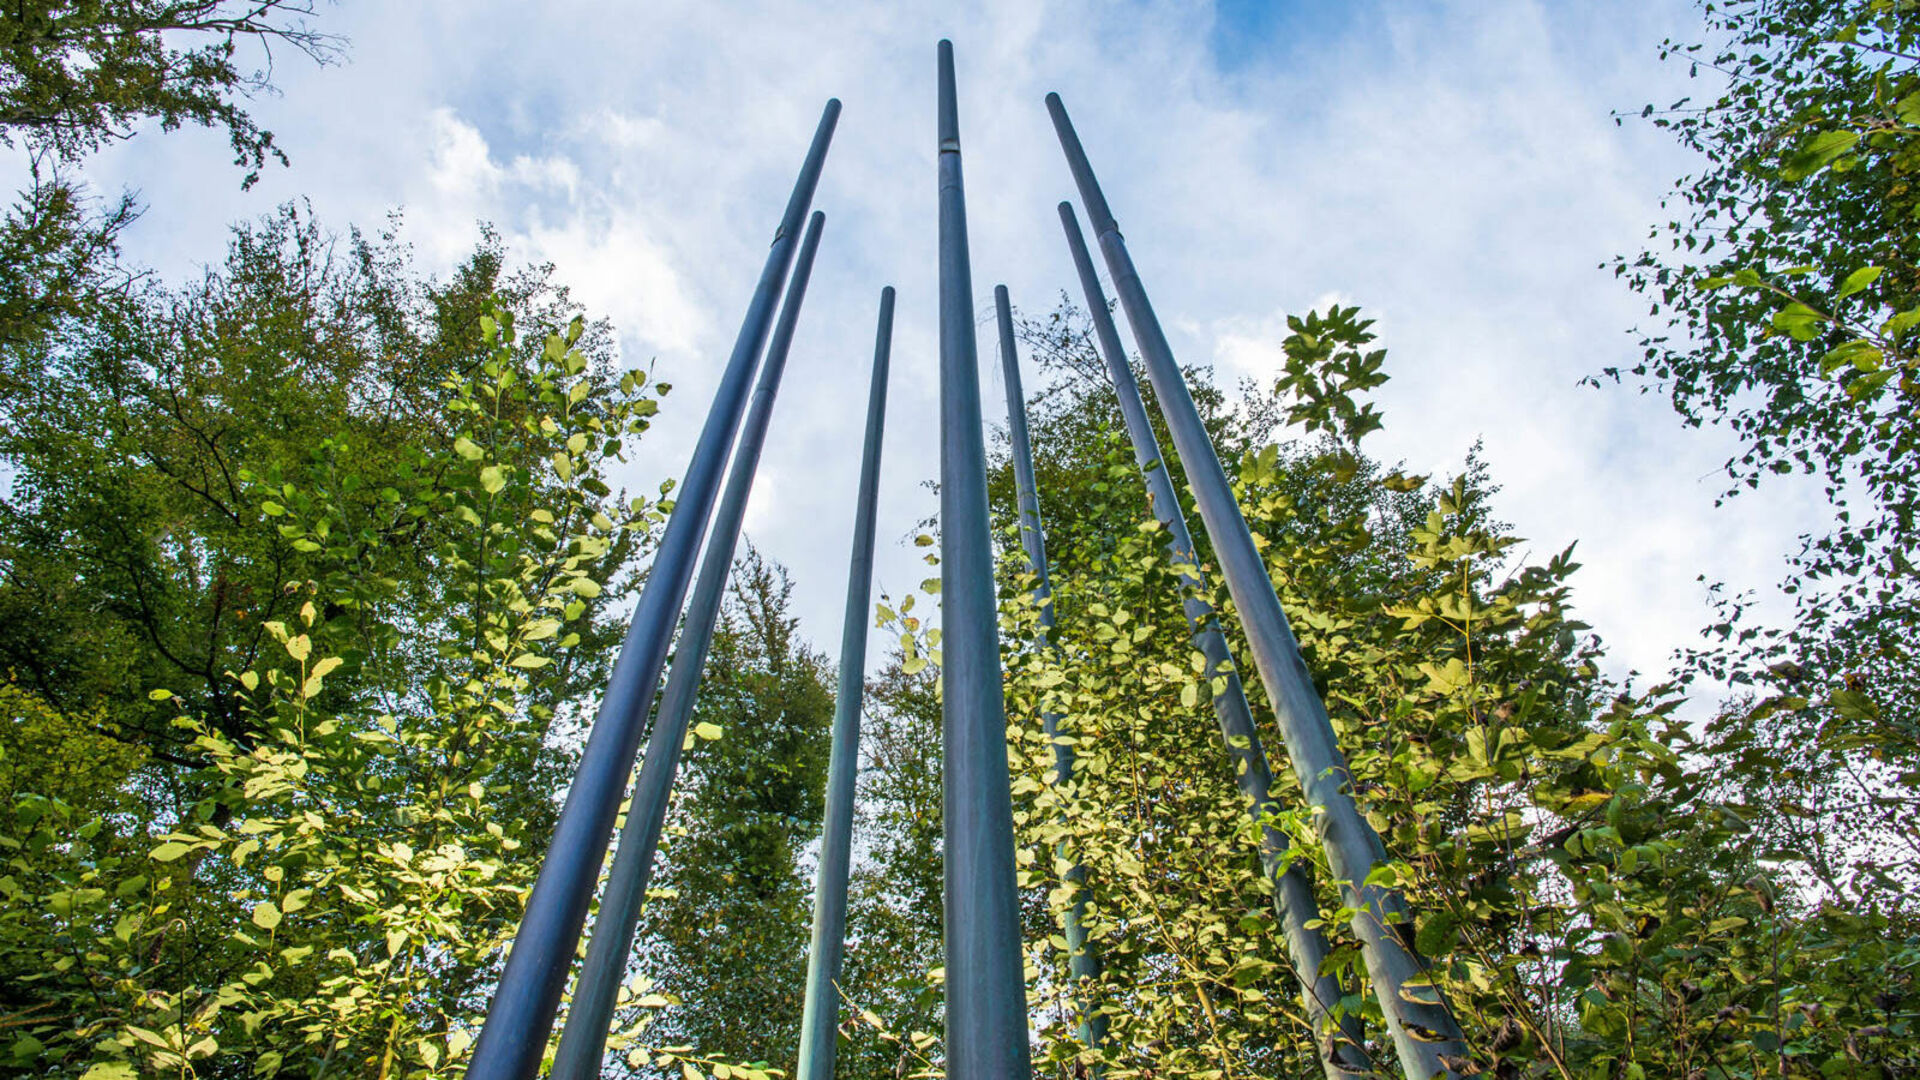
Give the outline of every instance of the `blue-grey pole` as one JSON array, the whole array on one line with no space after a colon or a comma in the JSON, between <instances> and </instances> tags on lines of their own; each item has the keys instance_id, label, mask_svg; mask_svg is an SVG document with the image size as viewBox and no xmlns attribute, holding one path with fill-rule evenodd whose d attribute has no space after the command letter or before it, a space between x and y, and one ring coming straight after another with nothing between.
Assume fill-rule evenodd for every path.
<instances>
[{"instance_id":1,"label":"blue-grey pole","mask_svg":"<svg viewBox=\"0 0 1920 1080\"><path fill-rule=\"evenodd\" d=\"M606 1040L660 838L683 743L686 738L748 502L824 222L824 215L816 210L808 224L739 441L731 461L724 495L714 518L672 666L653 727L557 1051L550 1080L594 1080L599 1077ZM735 737L752 738L754 733L741 731Z\"/></svg>"},{"instance_id":2,"label":"blue-grey pole","mask_svg":"<svg viewBox=\"0 0 1920 1080\"><path fill-rule=\"evenodd\" d=\"M1056 620L1047 566L1043 522L1037 496L1023 386L1019 367L1008 290L1002 284L994 289L999 343L1007 405L1012 463L1015 477L1017 518L1023 548L1036 581L1033 596L1039 608L1038 629L1043 649ZM1088 998L1089 982L1098 978L1102 969L1096 950L1088 940L1084 925L1086 902L1080 891L1087 877L1084 866L1075 861L1063 876L1063 882L1075 890L1074 898L1061 917L1063 935L1068 945L1069 973L1073 983L1080 1038L1089 1048L1098 1049L1108 1027L1105 1016L1092 1011ZM1064 789L1074 780L1075 754L1071 745L1059 740L1059 714L1043 710L1041 726L1054 748L1056 786ZM1064 843L1055 848L1064 853Z\"/></svg>"},{"instance_id":3,"label":"blue-grey pole","mask_svg":"<svg viewBox=\"0 0 1920 1080\"><path fill-rule=\"evenodd\" d=\"M1310 806L1333 873L1354 913L1352 923L1403 1070L1417 1080L1453 1074L1441 1057L1465 1055L1462 1034L1438 988L1413 984L1426 966L1402 935L1411 933L1412 917L1399 891L1366 882L1373 869L1387 861L1383 846L1354 801L1351 774L1244 517L1111 213L1057 93L1047 95L1047 105L1147 370L1269 697L1297 779Z\"/></svg>"},{"instance_id":4,"label":"blue-grey pole","mask_svg":"<svg viewBox=\"0 0 1920 1080\"><path fill-rule=\"evenodd\" d=\"M471 1080L530 1080L538 1069L638 747L694 567L694 559L716 497L720 474L745 406L750 381L813 194L841 107L835 98L827 103L767 259L666 527L510 951L466 1075Z\"/></svg>"},{"instance_id":5,"label":"blue-grey pole","mask_svg":"<svg viewBox=\"0 0 1920 1080\"><path fill-rule=\"evenodd\" d=\"M1224 688L1212 697L1217 722L1234 765L1237 784L1260 831L1260 861L1273 887L1273 900L1314 1033L1316 1053L1329 1080L1361 1075L1371 1071L1359 1015L1347 1012L1336 1025L1331 1012L1344 995L1337 977L1320 971L1330 947L1321 931L1309 923L1321 917L1303 864L1286 865L1287 837L1270 817L1279 807L1272 795L1273 778L1249 704L1216 615L1202 592L1204 578L1196 560L1193 542L1140 393L1071 205L1062 201L1058 209L1100 346L1147 489L1150 510L1169 535L1167 550L1181 581L1181 601L1195 645L1207 659L1209 674L1224 676Z\"/></svg>"},{"instance_id":6,"label":"blue-grey pole","mask_svg":"<svg viewBox=\"0 0 1920 1080\"><path fill-rule=\"evenodd\" d=\"M880 465L889 369L895 290L889 285L881 293L847 591L820 854L815 890L811 943L795 1080L833 1080L839 1007L838 984L842 964L847 912L847 893L865 667Z\"/></svg>"},{"instance_id":7,"label":"blue-grey pole","mask_svg":"<svg viewBox=\"0 0 1920 1080\"><path fill-rule=\"evenodd\" d=\"M942 638L944 928L947 1074L953 1080L1025 1080L1031 1076L1026 1001L1015 874L1014 841L986 481L984 438L951 43L943 40L938 45L939 328L940 333Z\"/></svg>"}]
</instances>

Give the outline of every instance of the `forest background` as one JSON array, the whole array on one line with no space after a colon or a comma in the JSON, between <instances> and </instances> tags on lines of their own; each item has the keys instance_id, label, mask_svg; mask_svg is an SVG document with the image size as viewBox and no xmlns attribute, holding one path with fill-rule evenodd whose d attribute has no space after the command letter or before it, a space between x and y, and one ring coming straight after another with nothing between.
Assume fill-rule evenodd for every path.
<instances>
[{"instance_id":1,"label":"forest background","mask_svg":"<svg viewBox=\"0 0 1920 1080\"><path fill-rule=\"evenodd\" d=\"M236 226L226 258L197 275L156 273L124 251L167 192L120 198L96 155L207 130L226 141L236 186L298 174L248 110L271 83L254 66L343 60L325 9L134 3L26 5L6 18L3 128L26 184L7 221L0 305L8 492L0 527L8 812L0 1012L8 1067L36 1075L408 1075L458 1071L631 589L672 493L652 483L679 459L654 426L694 411L671 353L639 370L611 324L484 227L449 272L417 257L399 228L338 231L297 201ZM1912 150L1915 13L1900 3L1723 6L1660 51L1705 92L1625 118L1697 155L1651 238L1584 285L1650 301L1642 348L1597 352L1589 376L1648 389L1736 448L1711 489L1735 492L1726 520L1783 482L1819 500L1783 567L1696 597L1702 643L1628 684L1606 654L1632 622L1601 643L1575 615L1573 555L1538 554L1504 525L1498 468L1474 453L1419 475L1375 447L1373 397L1396 420L1370 322L1341 306L1220 336L1269 364L1250 384L1196 370L1216 435L1344 736L1367 805L1422 916L1412 932L1454 1001L1481 1068L1506 1075L1875 1074L1912 1066L1914 735L1911 695ZM1004 557L1012 712L1040 1036L1049 1068L1206 1075L1315 1073L1224 767L1142 510L1080 315L1035 289L1023 334L1041 373L1036 429L1067 651L1035 655L1017 560ZM827 661L797 633L795 577L756 554L740 566L669 855L614 1050L623 1069L753 1076L790 1059L828 695ZM871 743L844 1069L894 1074L938 1069L936 703L927 614L938 598L894 585L879 618L902 636L872 688ZM1122 1033L1096 1058L1069 1035L1048 878L1057 840L1081 856L1110 967L1088 995ZM1064 708L1091 767L1077 789L1053 789L1035 715ZM1491 438L1534 422L1503 395L1464 409L1438 395L1429 411ZM481 144L480 164L520 183L570 182L531 157L497 167ZM1656 414L1658 402L1606 388L1586 393Z\"/></svg>"}]
</instances>

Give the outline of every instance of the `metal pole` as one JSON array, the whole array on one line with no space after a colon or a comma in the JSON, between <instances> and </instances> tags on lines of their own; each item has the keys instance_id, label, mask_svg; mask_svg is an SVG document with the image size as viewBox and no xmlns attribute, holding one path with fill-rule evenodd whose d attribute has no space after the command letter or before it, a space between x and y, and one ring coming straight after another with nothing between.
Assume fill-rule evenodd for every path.
<instances>
[{"instance_id":1,"label":"metal pole","mask_svg":"<svg viewBox=\"0 0 1920 1080\"><path fill-rule=\"evenodd\" d=\"M1043 523L1037 497L1023 389L1015 343L1008 290L1002 284L994 289L999 341L1007 404L1012 460L1016 484L1017 516L1022 544L1036 582L1032 595L1039 606L1038 627L1042 648L1050 647L1047 639L1055 620L1047 563ZM1080 1040L1091 1049L1098 1049L1108 1027L1105 1016L1090 1011L1086 983L1099 977L1102 967L1084 928L1086 901L1079 891L1086 880L1085 867L1075 861L1062 879L1076 890L1073 902L1061 916L1063 935L1068 945L1069 971L1075 990ZM1057 786L1064 788L1073 780L1075 757L1072 746L1058 740L1060 715L1052 712L1042 712L1042 727L1053 747ZM1064 842L1055 849L1064 853Z\"/></svg>"},{"instance_id":2,"label":"metal pole","mask_svg":"<svg viewBox=\"0 0 1920 1080\"><path fill-rule=\"evenodd\" d=\"M550 1080L593 1080L600 1075L604 1046L648 884L681 751L689 725L759 461L824 222L824 215L816 211L811 217L728 474L725 492L713 522L675 656L644 758L557 1051Z\"/></svg>"},{"instance_id":3,"label":"metal pole","mask_svg":"<svg viewBox=\"0 0 1920 1080\"><path fill-rule=\"evenodd\" d=\"M839 1003L837 986L842 964L847 912L847 892L866 657L879 475L889 369L895 290L887 285L881 293L846 600L821 845L796 1080L833 1080Z\"/></svg>"},{"instance_id":4,"label":"metal pole","mask_svg":"<svg viewBox=\"0 0 1920 1080\"><path fill-rule=\"evenodd\" d=\"M983 429L951 42L938 45L938 148L941 417L941 540L943 619L942 653L944 886L947 1074L953 1080L1008 1080L1031 1077L1026 1002L1014 863L1014 844L988 510Z\"/></svg>"},{"instance_id":5,"label":"metal pole","mask_svg":"<svg viewBox=\"0 0 1920 1080\"><path fill-rule=\"evenodd\" d=\"M1355 914L1352 922L1404 1071L1419 1080L1452 1073L1441 1057L1465 1055L1462 1035L1437 987L1409 985L1426 967L1401 934L1411 932L1411 914L1399 892L1366 882L1372 868L1386 861L1383 845L1354 802L1350 771L1247 525L1111 213L1057 93L1047 95L1047 104L1156 394L1270 699L1297 779L1311 807L1332 870Z\"/></svg>"},{"instance_id":6,"label":"metal pole","mask_svg":"<svg viewBox=\"0 0 1920 1080\"><path fill-rule=\"evenodd\" d=\"M753 369L772 318L774 300L784 283L800 224L810 204L841 107L833 98L825 108L767 259L658 549L501 976L467 1072L468 1080L530 1080L538 1069L639 742L693 569L694 558L715 500L721 468L740 421Z\"/></svg>"},{"instance_id":7,"label":"metal pole","mask_svg":"<svg viewBox=\"0 0 1920 1080\"><path fill-rule=\"evenodd\" d=\"M1322 932L1308 923L1321 917L1304 866L1296 862L1282 871L1290 840L1269 818L1279 806L1271 793L1273 778L1245 693L1214 610L1201 593L1205 578L1196 561L1193 542L1132 371L1070 203L1061 202L1058 209L1100 346L1147 489L1150 509L1169 535L1167 550L1179 576L1182 604L1195 645L1207 658L1209 675L1225 675L1225 689L1212 696L1216 719L1234 766L1237 784L1260 831L1260 864L1273 885L1274 905L1314 1031L1316 1053L1329 1080L1365 1074L1371 1069L1359 1016L1350 1012L1335 1023L1330 1012L1344 996L1338 979L1320 970L1330 948Z\"/></svg>"}]
</instances>

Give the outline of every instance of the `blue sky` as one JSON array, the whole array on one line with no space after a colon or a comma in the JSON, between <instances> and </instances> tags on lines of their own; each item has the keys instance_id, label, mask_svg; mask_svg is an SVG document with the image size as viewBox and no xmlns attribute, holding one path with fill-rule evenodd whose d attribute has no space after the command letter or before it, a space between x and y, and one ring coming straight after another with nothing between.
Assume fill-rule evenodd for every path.
<instances>
[{"instance_id":1,"label":"blue sky","mask_svg":"<svg viewBox=\"0 0 1920 1080\"><path fill-rule=\"evenodd\" d=\"M1501 0L1392 4L1003 0L967 6L851 0L822 4L673 0L630 6L555 0L532 9L508 0L420 0L326 7L322 17L353 41L347 63L324 70L282 59L279 96L257 108L294 160L244 194L216 136L193 132L138 139L96 158L89 175L101 189L138 188L151 208L129 237L128 252L174 278L220 259L227 225L301 196L333 227L376 226L397 207L423 263L445 271L491 220L520 258L550 260L593 311L613 318L631 362L656 361L677 391L628 479L639 489L680 473L821 103L838 95L847 106L818 198L828 229L747 526L753 542L794 569L805 632L824 648L836 641L860 429L846 402L863 400L875 297L884 283L900 288L878 584L899 593L925 575L906 539L935 502L919 483L935 473L933 42L947 35L957 44L975 280L983 316L1000 281L1020 305L1044 310L1073 279L1052 206L1072 192L1041 103L1049 89L1065 96L1180 357L1230 378L1273 376L1285 315L1339 300L1376 316L1391 375L1374 452L1444 476L1479 442L1502 490L1495 504L1540 557L1580 541L1579 608L1609 640L1617 670L1656 671L1708 621L1701 575L1742 588L1772 586L1795 535L1817 519L1817 492L1787 483L1715 512L1725 436L1684 429L1657 398L1578 386L1581 377L1630 360L1642 305L1598 265L1639 245L1662 214L1659 198L1693 163L1656 130L1610 114L1687 94L1685 72L1656 61L1659 41L1695 30L1699 13L1681 0L1606 6ZM1000 402L998 375L986 364L984 401Z\"/></svg>"},{"instance_id":2,"label":"blue sky","mask_svg":"<svg viewBox=\"0 0 1920 1080\"><path fill-rule=\"evenodd\" d=\"M1217 0L1212 7L1213 25L1206 41L1214 63L1225 73L1252 67L1265 67L1342 34L1355 23L1362 5L1296 0L1292 2L1267 2L1263 0Z\"/></svg>"}]
</instances>

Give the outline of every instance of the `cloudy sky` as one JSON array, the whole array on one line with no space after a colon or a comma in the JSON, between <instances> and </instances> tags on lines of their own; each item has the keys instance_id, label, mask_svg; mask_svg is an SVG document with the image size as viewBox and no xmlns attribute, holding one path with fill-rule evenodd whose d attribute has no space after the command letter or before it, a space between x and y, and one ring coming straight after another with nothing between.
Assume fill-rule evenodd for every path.
<instances>
[{"instance_id":1,"label":"cloudy sky","mask_svg":"<svg viewBox=\"0 0 1920 1080\"><path fill-rule=\"evenodd\" d=\"M1582 376L1633 358L1633 328L1647 309L1598 265L1641 244L1669 186L1694 163L1649 125L1611 118L1704 89L1656 58L1663 37L1696 33L1700 16L1685 0L1353 2L1005 0L966 6L855 0L801 3L419 0L362 2L324 7L322 27L351 39L345 62L325 69L281 56L275 75L283 93L255 110L294 160L243 194L218 136L193 132L135 140L95 159L89 175L102 189L136 188L150 208L127 243L132 256L177 279L221 258L227 224L304 196L331 227L376 226L396 208L424 264L445 272L491 221L522 260L550 260L592 312L613 318L630 362L654 360L677 389L629 479L639 489L680 474L820 108L833 95L846 107L815 205L829 215L826 235L747 525L753 542L794 569L805 632L824 648L836 643L875 303L882 284L899 288L877 586L901 593L925 575L906 539L936 501L920 484L936 472L934 41L956 42L976 299L984 316L1001 281L1023 307L1044 311L1074 279L1053 208L1072 189L1041 101L1049 89L1063 94L1179 356L1230 377L1273 375L1286 316L1338 299L1376 316L1392 374L1373 451L1420 472L1450 473L1478 439L1502 489L1496 505L1540 557L1580 541L1579 607L1610 643L1616 671L1659 672L1707 619L1701 574L1742 587L1771 587L1794 537L1817 518L1816 491L1786 485L1713 509L1730 443L1717 433L1684 430L1661 400L1576 385ZM1003 398L995 371L983 385L991 416Z\"/></svg>"}]
</instances>

